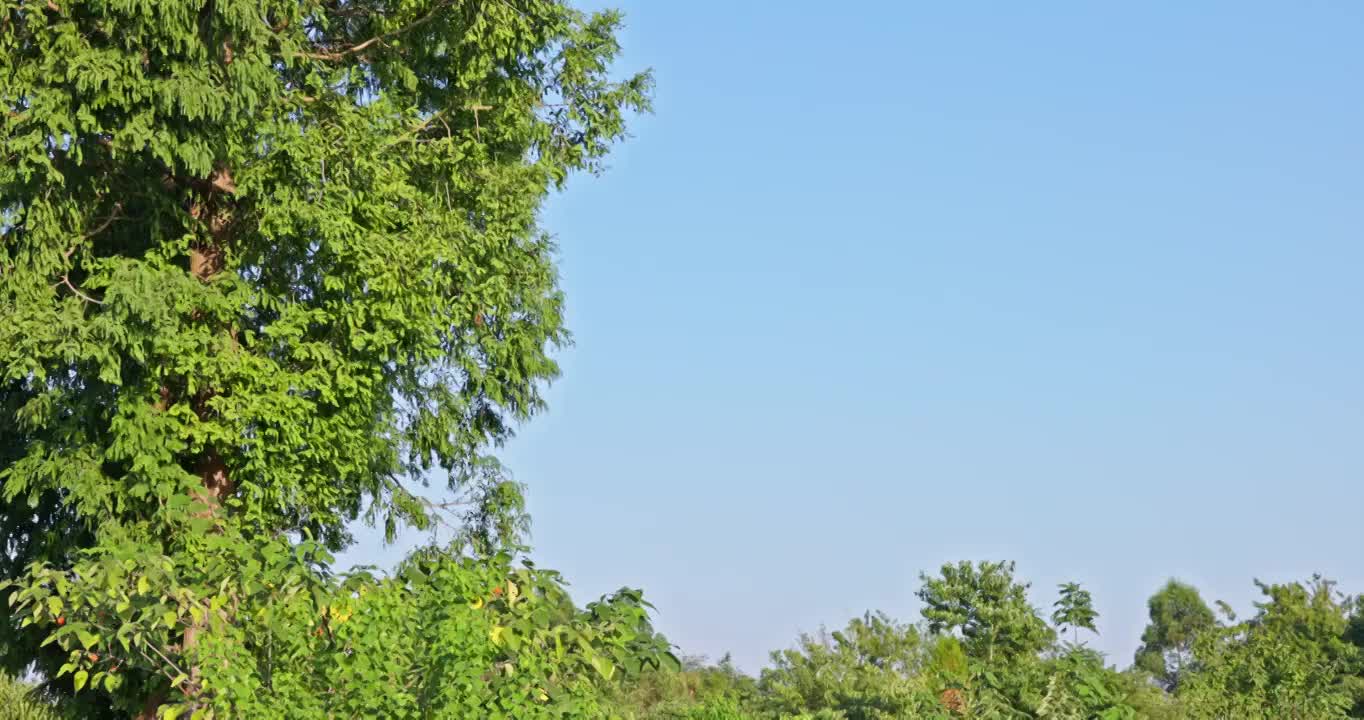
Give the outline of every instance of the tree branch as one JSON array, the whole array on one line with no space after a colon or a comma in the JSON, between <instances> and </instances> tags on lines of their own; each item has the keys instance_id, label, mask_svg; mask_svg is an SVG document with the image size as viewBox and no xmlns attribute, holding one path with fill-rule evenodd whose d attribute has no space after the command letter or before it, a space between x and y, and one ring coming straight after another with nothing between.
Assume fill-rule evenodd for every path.
<instances>
[{"instance_id":1,"label":"tree branch","mask_svg":"<svg viewBox=\"0 0 1364 720\"><path fill-rule=\"evenodd\" d=\"M59 285L64 285L76 295L87 302L99 305L104 305L103 301L94 298L84 293L70 281L68 275L64 273L61 278Z\"/></svg>"},{"instance_id":2,"label":"tree branch","mask_svg":"<svg viewBox=\"0 0 1364 720\"><path fill-rule=\"evenodd\" d=\"M114 208L110 215L96 227L83 235L83 239L90 239L107 229L111 225L117 220L121 218L122 207L122 203L115 203ZM66 257L70 257L76 246L74 246L66 252Z\"/></svg>"},{"instance_id":3,"label":"tree branch","mask_svg":"<svg viewBox=\"0 0 1364 720\"><path fill-rule=\"evenodd\" d=\"M337 51L322 53L299 53L300 56L311 59L328 60L338 60L348 55L355 54L384 41L406 33L434 19L439 11L447 8L453 4L453 0L445 0L436 4L432 9L422 16L404 26L392 31L378 35L352 46Z\"/></svg>"}]
</instances>

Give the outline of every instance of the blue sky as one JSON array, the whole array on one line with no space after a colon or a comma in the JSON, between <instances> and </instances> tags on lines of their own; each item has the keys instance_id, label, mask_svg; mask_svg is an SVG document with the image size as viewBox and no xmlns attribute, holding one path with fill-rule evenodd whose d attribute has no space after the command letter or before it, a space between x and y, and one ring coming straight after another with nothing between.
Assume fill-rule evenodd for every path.
<instances>
[{"instance_id":1,"label":"blue sky","mask_svg":"<svg viewBox=\"0 0 1364 720\"><path fill-rule=\"evenodd\" d=\"M915 621L918 573L957 559L1016 559L1040 607L1054 601L1056 583L1079 579L1094 593L1102 619L1097 645L1125 667L1145 622L1145 598L1171 575L1248 611L1254 579L1289 580L1321 572L1363 592L1364 477L1364 91L1364 5L1352 1L1152 3L643 2L628 2L623 67L655 69L656 114L640 119L603 178L581 177L546 209L545 225L558 236L576 346L561 354L565 375L549 392L550 411L527 425L502 456L530 492L537 560L565 572L582 600L624 585L643 587L660 610L656 624L688 653L733 654L750 671L798 635L875 607ZM402 550L359 547L350 558L390 560Z\"/></svg>"}]
</instances>

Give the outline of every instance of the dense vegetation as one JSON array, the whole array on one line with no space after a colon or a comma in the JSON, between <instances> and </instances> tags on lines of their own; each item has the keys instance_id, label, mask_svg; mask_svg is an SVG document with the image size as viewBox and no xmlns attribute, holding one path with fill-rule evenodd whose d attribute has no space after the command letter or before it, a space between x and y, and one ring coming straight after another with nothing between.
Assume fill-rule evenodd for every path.
<instances>
[{"instance_id":1,"label":"dense vegetation","mask_svg":"<svg viewBox=\"0 0 1364 720\"><path fill-rule=\"evenodd\" d=\"M522 490L504 476L491 451L542 406L541 388L558 373L551 352L566 339L552 243L537 221L542 199L576 172L597 170L632 112L647 109L649 75L614 75L618 15L582 13L554 0L0 0L0 573L0 671L40 683L0 685L0 720L12 718L637 718L1329 718L1361 715L1359 604L1324 581L1262 586L1266 600L1246 621L1211 612L1194 589L1173 582L1151 599L1151 623L1132 669L1118 672L1084 643L1100 622L1082 586L1065 585L1053 613L1037 611L1010 563L953 564L922 580L923 621L911 626L872 612L837 631L802 637L753 679L726 663L682 667L650 623L650 606L631 588L579 607L557 574L524 561ZM450 542L418 549L391 571L338 569L333 559L360 520L386 528L451 526Z\"/></svg>"},{"instance_id":2,"label":"dense vegetation","mask_svg":"<svg viewBox=\"0 0 1364 720\"><path fill-rule=\"evenodd\" d=\"M612 717L627 720L860 720L980 718L1214 720L1364 718L1364 616L1358 599L1341 595L1325 580L1260 586L1264 596L1253 616L1239 622L1226 608L1215 614L1193 587L1172 581L1149 598L1150 619L1132 666L1120 671L1086 644L1099 628L1089 593L1078 584L1066 584L1048 617L1028 603L1028 584L1017 581L1011 563L947 564L937 576L922 578L922 622L910 626L875 611L853 619L843 628L800 636L793 647L775 652L756 678L737 670L727 657L714 665L689 657L678 667L631 668L621 679L596 675L578 688L577 704L561 713L569 717ZM442 607L452 589L433 588L417 606L405 598L381 605L406 613L449 612L451 623L444 636L449 646L465 645L493 627L474 606ZM396 688L376 702L335 687L345 699L327 704L327 717L403 717L401 706L428 707ZM431 717L483 716L454 709L460 702L487 703L484 689L453 672L438 672L437 683L455 702ZM12 682L5 697L25 699L0 720L57 717L42 698L27 697L33 691ZM351 641L357 657L379 660L388 647L405 654L414 652L399 634L382 635L382 646ZM354 678L355 667L338 667L333 656L309 668L309 679ZM453 655L443 652L417 658L419 666L446 671ZM343 628L347 638L380 638L374 630ZM472 659L478 669L500 667L492 655ZM639 637L651 637L642 609L636 616ZM357 608L347 608L340 617L375 621ZM556 601L565 618L575 612L566 597ZM513 701L528 688L513 686L507 696ZM519 630L532 637L539 631L530 622ZM508 716L538 717L521 707ZM441 553L430 553L424 561L444 561Z\"/></svg>"},{"instance_id":3,"label":"dense vegetation","mask_svg":"<svg viewBox=\"0 0 1364 720\"><path fill-rule=\"evenodd\" d=\"M691 659L681 673L648 673L615 700L620 716L654 720L734 720L768 718L809 718L857 720L983 718L1254 720L1364 717L1364 619L1358 598L1343 596L1325 580L1260 586L1264 596L1253 617L1239 621L1225 608L1219 618L1193 587L1172 581L1149 598L1150 620L1132 666L1120 671L1085 643L1099 628L1089 594L1078 584L1065 584L1049 618L1027 602L1028 585L1015 579L1011 563L963 563L944 566L938 575L922 578L922 623L907 626L877 612L853 619L843 629L800 637L795 647L777 652L756 679L736 672L726 661L712 667Z\"/></svg>"},{"instance_id":4,"label":"dense vegetation","mask_svg":"<svg viewBox=\"0 0 1364 720\"><path fill-rule=\"evenodd\" d=\"M41 695L37 688L0 674L0 720L59 720L60 716L48 698Z\"/></svg>"}]
</instances>

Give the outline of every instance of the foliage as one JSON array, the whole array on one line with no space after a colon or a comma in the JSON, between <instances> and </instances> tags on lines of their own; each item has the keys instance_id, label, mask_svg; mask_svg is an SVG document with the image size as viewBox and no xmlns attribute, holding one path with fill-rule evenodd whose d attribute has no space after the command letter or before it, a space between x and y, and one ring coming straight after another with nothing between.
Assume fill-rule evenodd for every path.
<instances>
[{"instance_id":1,"label":"foliage","mask_svg":"<svg viewBox=\"0 0 1364 720\"><path fill-rule=\"evenodd\" d=\"M1178 641L1194 636L1189 656L1179 667L1178 693L1171 693L1140 667L1120 672L1095 651L1078 643L1058 642L1054 635L1028 652L1003 652L1000 648L1020 646L1001 643L993 654L980 639L1009 634L988 624L1008 619L1028 627L1038 618L1027 601L1026 584L1014 581L1008 564L950 564L940 577L924 577L924 628L905 626L879 612L854 619L844 630L801 636L796 647L775 653L754 688L728 672L716 688L746 688L746 692L695 693L693 701L673 693L660 714L625 717L681 719L709 711L718 702L736 710L740 717L810 720L850 720L854 718L920 718L928 720L1204 720L1292 718L1307 720L1356 716L1363 665L1361 598L1338 594L1328 580L1259 586L1266 597L1253 617L1236 625L1207 624L1196 589L1169 583L1153 599L1160 632L1147 629L1147 637ZM1084 612L1093 599L1076 584L1064 584L1054 617L1059 624L1075 628L1084 620L1097 634L1097 616ZM640 677L656 684L665 672ZM974 589L989 584L989 592Z\"/></svg>"},{"instance_id":2,"label":"foliage","mask_svg":"<svg viewBox=\"0 0 1364 720\"><path fill-rule=\"evenodd\" d=\"M59 715L48 700L40 695L36 688L0 673L0 720L58 720Z\"/></svg>"},{"instance_id":3,"label":"foliage","mask_svg":"<svg viewBox=\"0 0 1364 720\"><path fill-rule=\"evenodd\" d=\"M1053 661L1045 694L1039 704L1036 717L1048 720L1129 720L1139 717L1136 709L1129 704L1129 690L1119 674L1104 666L1102 658L1097 652L1081 647L1073 647Z\"/></svg>"},{"instance_id":4,"label":"foliage","mask_svg":"<svg viewBox=\"0 0 1364 720\"><path fill-rule=\"evenodd\" d=\"M328 704L347 707L450 707L447 696L408 696L439 670L466 682L514 661L515 673L459 702L533 717L522 695L557 713L586 712L584 666L601 675L659 661L635 593L571 612L551 575L516 576L495 553L517 543L519 496L487 452L542 405L541 388L558 370L549 352L566 339L551 242L536 222L539 203L574 171L598 169L630 112L645 108L649 76L611 77L618 14L583 14L556 0L354 0L92 0L48 3L0 0L0 317L0 596L0 657L12 672L34 661L56 690L79 695L86 715L240 714L273 702L268 715L316 716ZM432 480L471 503L463 550L415 558L403 576L374 582L331 574L329 552L346 545L352 520L430 527L438 512L420 489ZM465 619L510 628L492 639L455 633L453 615L433 614L440 592L459 597L515 579L528 601ZM321 614L354 601L345 632L306 636Z\"/></svg>"},{"instance_id":5,"label":"foliage","mask_svg":"<svg viewBox=\"0 0 1364 720\"><path fill-rule=\"evenodd\" d=\"M1150 622L1142 634L1142 643L1136 653L1135 665L1148 672L1168 689L1173 690L1178 687L1181 676L1192 662L1194 642L1200 634L1214 627L1217 620L1194 587L1172 579L1148 600Z\"/></svg>"},{"instance_id":6,"label":"foliage","mask_svg":"<svg viewBox=\"0 0 1364 720\"><path fill-rule=\"evenodd\" d=\"M1027 600L1028 584L1015 582L1013 562L983 562L976 564L964 562L943 565L939 577L920 576L923 584L917 596L925 603L922 612L931 632L960 632L968 657L989 662L1002 661L1033 656L1049 645L1055 635Z\"/></svg>"},{"instance_id":7,"label":"foliage","mask_svg":"<svg viewBox=\"0 0 1364 720\"><path fill-rule=\"evenodd\" d=\"M739 702L731 698L711 698L685 710L682 714L673 716L680 720L751 720L752 716L745 711Z\"/></svg>"},{"instance_id":8,"label":"foliage","mask_svg":"<svg viewBox=\"0 0 1364 720\"><path fill-rule=\"evenodd\" d=\"M627 684L620 686L610 702L615 714L633 720L684 720L699 713L724 714L736 708L749 707L757 693L755 680L736 669L727 654L717 664L708 665L703 657L683 658L682 669L674 672L665 668L643 672Z\"/></svg>"},{"instance_id":9,"label":"foliage","mask_svg":"<svg viewBox=\"0 0 1364 720\"><path fill-rule=\"evenodd\" d=\"M902 625L879 613L867 613L863 617L853 619L843 630L800 635L797 647L772 653L772 667L763 671L759 682L765 707L769 712L794 715L804 712L828 712L849 720L867 720L902 717L914 713L932 702L926 686L915 678L926 659L920 634L915 628Z\"/></svg>"},{"instance_id":10,"label":"foliage","mask_svg":"<svg viewBox=\"0 0 1364 720\"><path fill-rule=\"evenodd\" d=\"M1145 720L1184 720L1185 714L1177 699L1152 682L1149 674L1137 669L1130 669L1116 674L1116 682L1122 687L1124 694L1123 703L1132 708L1136 717Z\"/></svg>"},{"instance_id":11,"label":"foliage","mask_svg":"<svg viewBox=\"0 0 1364 720\"><path fill-rule=\"evenodd\" d=\"M1258 613L1246 622L1202 634L1194 646L1197 668L1179 694L1192 719L1234 717L1252 720L1275 718L1298 718L1306 720L1344 717L1355 700L1348 680L1360 670L1360 651L1345 638L1352 601L1336 595L1333 584L1318 577L1309 582L1273 585L1256 582L1267 599L1257 605Z\"/></svg>"},{"instance_id":12,"label":"foliage","mask_svg":"<svg viewBox=\"0 0 1364 720\"><path fill-rule=\"evenodd\" d=\"M1055 609L1051 618L1054 625L1063 632L1067 627L1077 634L1079 629L1085 629L1097 635L1098 631L1095 624L1099 616L1093 607L1091 594L1077 583L1072 582L1059 585L1059 598L1054 604Z\"/></svg>"},{"instance_id":13,"label":"foliage","mask_svg":"<svg viewBox=\"0 0 1364 720\"><path fill-rule=\"evenodd\" d=\"M484 558L461 556L444 547L415 552L390 578L361 573L321 581L300 571L278 586L247 569L248 586L228 581L223 593L204 600L187 595L160 599L152 582L128 581L129 590L114 602L129 607L117 621L100 621L101 597L54 605L56 595L19 591L20 604L47 622L58 611L57 644L68 650L76 684L102 688L131 709L140 695L121 695L125 669L165 658L166 685L177 688L195 679L175 664L166 646L202 613L209 631L197 657L204 667L199 681L218 692L198 706L224 717L330 718L335 716L413 718L475 712L482 717L552 718L598 716L598 686L614 679L673 662L666 642L652 631L639 591L625 590L579 610L573 606L557 574L529 567L513 568L508 554ZM239 648L264 648L264 652L249 654ZM239 599L231 614L223 610ZM190 710L187 703L167 707Z\"/></svg>"}]
</instances>

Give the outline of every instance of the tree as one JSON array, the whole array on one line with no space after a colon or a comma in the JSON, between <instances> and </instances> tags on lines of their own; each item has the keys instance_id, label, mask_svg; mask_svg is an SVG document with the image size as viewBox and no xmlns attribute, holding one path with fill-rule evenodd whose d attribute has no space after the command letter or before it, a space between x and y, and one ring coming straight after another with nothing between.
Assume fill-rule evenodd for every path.
<instances>
[{"instance_id":1,"label":"tree","mask_svg":"<svg viewBox=\"0 0 1364 720\"><path fill-rule=\"evenodd\" d=\"M506 504L507 486L486 453L542 405L541 387L558 372L549 352L566 338L551 242L536 222L541 199L576 170L597 170L630 111L645 108L648 75L610 79L618 14L585 15L555 0L353 0L98 0L42 3L0 0L0 332L0 518L6 538L0 557L0 651L10 671L32 661L66 693L84 689L88 714L217 709L220 716L279 690L285 675L260 673L285 627L259 618L302 620L346 597L327 553L348 544L347 523L361 517L384 525L390 537L402 523L427 528L436 511L420 490L429 482ZM472 536L485 555L516 525L505 515ZM274 707L303 713L306 683ZM506 574L495 562L474 573Z\"/></svg>"},{"instance_id":2,"label":"tree","mask_svg":"<svg viewBox=\"0 0 1364 720\"><path fill-rule=\"evenodd\" d=\"M1267 599L1257 604L1256 616L1238 625L1202 632L1195 643L1196 666L1182 681L1180 697L1192 718L1243 718L1250 720L1285 718L1312 720L1345 717L1355 700L1350 682L1360 669L1360 651L1345 638L1353 600L1336 595L1332 583L1316 576L1310 582L1273 585L1256 582Z\"/></svg>"},{"instance_id":3,"label":"tree","mask_svg":"<svg viewBox=\"0 0 1364 720\"><path fill-rule=\"evenodd\" d=\"M854 619L842 630L814 635L802 634L796 647L772 653L772 667L763 671L759 683L769 710L782 716L824 712L849 720L878 720L910 716L935 702L925 686L916 676L924 661L924 650L919 634L914 628L901 625L882 613L869 613Z\"/></svg>"},{"instance_id":4,"label":"tree","mask_svg":"<svg viewBox=\"0 0 1364 720\"><path fill-rule=\"evenodd\" d=\"M958 636L967 664L968 681L960 702L949 703L980 716L1014 716L1035 711L1045 689L1046 671L1040 656L1054 641L1055 633L1028 600L1029 583L1015 581L1013 562L963 562L943 565L938 577L921 576L923 584L917 595L924 604L921 611L931 634Z\"/></svg>"},{"instance_id":5,"label":"tree","mask_svg":"<svg viewBox=\"0 0 1364 720\"><path fill-rule=\"evenodd\" d=\"M1072 582L1059 585L1059 598L1054 604L1055 610L1052 615L1052 622L1060 629L1070 628L1075 636L1075 641L1078 645L1078 629L1085 629L1097 635L1095 623L1099 616L1093 607L1091 594L1077 583Z\"/></svg>"},{"instance_id":6,"label":"tree","mask_svg":"<svg viewBox=\"0 0 1364 720\"><path fill-rule=\"evenodd\" d=\"M1051 643L1054 634L1027 600L1028 584L1014 581L1014 562L982 562L978 564L963 561L956 564L944 564L940 577L921 576L923 584L917 595L925 603L921 611L932 633L959 631L968 656L992 662L1035 656Z\"/></svg>"},{"instance_id":7,"label":"tree","mask_svg":"<svg viewBox=\"0 0 1364 720\"><path fill-rule=\"evenodd\" d=\"M630 720L679 720L712 716L725 717L751 705L757 689L754 679L740 672L727 653L718 663L709 664L703 656L683 658L681 670L660 669L642 673L630 683L620 688L611 702L615 714Z\"/></svg>"},{"instance_id":8,"label":"tree","mask_svg":"<svg viewBox=\"0 0 1364 720\"><path fill-rule=\"evenodd\" d=\"M1172 579L1148 600L1149 623L1142 635L1142 643L1136 652L1135 665L1150 673L1169 691L1177 689L1181 675L1193 659L1193 645L1198 636L1216 625L1215 617L1194 587Z\"/></svg>"},{"instance_id":9,"label":"tree","mask_svg":"<svg viewBox=\"0 0 1364 720\"><path fill-rule=\"evenodd\" d=\"M1043 720L1132 720L1141 716L1130 703L1130 690L1121 675L1104 665L1102 656L1092 649L1075 645L1051 661L1050 673L1045 693L1038 705L1037 717Z\"/></svg>"}]
</instances>

